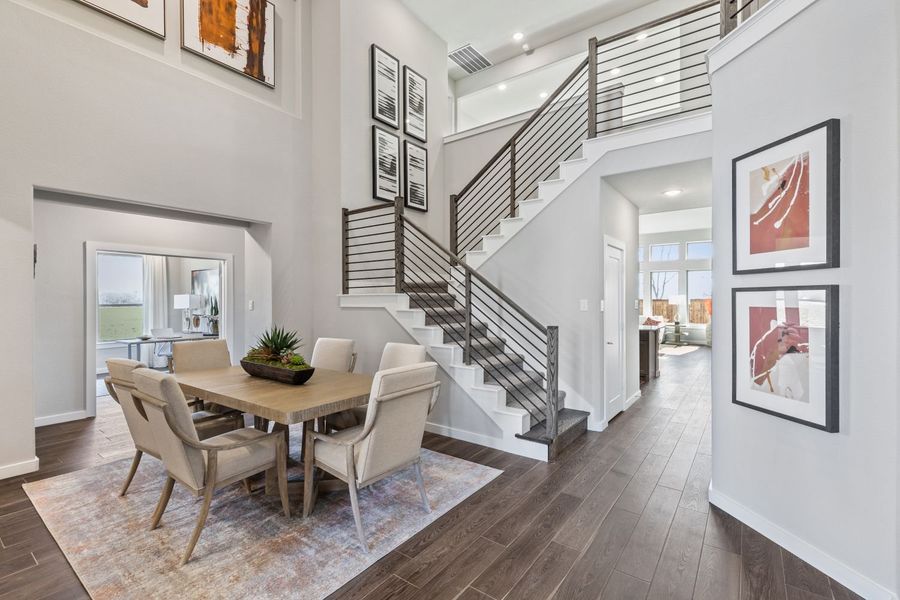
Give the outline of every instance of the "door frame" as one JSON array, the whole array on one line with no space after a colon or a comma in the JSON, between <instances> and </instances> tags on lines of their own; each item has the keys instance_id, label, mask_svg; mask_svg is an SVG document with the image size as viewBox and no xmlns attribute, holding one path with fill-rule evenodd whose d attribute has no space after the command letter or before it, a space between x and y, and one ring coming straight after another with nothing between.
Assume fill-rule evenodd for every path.
<instances>
[{"instance_id":1,"label":"door frame","mask_svg":"<svg viewBox=\"0 0 900 600\"><path fill-rule=\"evenodd\" d=\"M234 271L234 255L229 253L221 253L198 250L179 249L133 244L86 241L84 245L84 299L85 377L85 410L87 417L96 417L96 393L97 293L96 258L98 252L114 252L182 258L220 260L224 262L221 285L223 292L220 326L220 339L225 339L230 347L232 343L232 333L234 326L233 293Z\"/></svg>"},{"instance_id":2,"label":"door frame","mask_svg":"<svg viewBox=\"0 0 900 600\"><path fill-rule=\"evenodd\" d=\"M628 255L625 242L614 237L604 234L603 238L602 255L604 273L603 282L603 296L604 303L602 335L604 362L603 395L604 420L608 423L611 417L607 414L608 402L608 380L606 376L606 357L605 353L606 323L606 282L607 250L610 246L622 252L621 270L622 274L620 290L619 305L621 318L620 323L620 341L619 348L621 375L620 379L621 383L622 413L629 407L627 400L627 367L626 363L627 355L625 350L626 340L626 333L627 309L625 304L627 295L626 290L627 286L626 267Z\"/></svg>"}]
</instances>

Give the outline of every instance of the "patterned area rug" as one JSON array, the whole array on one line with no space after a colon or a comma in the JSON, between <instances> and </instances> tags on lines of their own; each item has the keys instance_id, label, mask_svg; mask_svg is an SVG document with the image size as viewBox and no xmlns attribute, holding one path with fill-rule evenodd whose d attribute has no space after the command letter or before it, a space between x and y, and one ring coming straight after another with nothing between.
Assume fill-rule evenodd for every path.
<instances>
[{"instance_id":1,"label":"patterned area rug","mask_svg":"<svg viewBox=\"0 0 900 600\"><path fill-rule=\"evenodd\" d=\"M195 598L199 599L240 598L324 598L500 474L498 470L422 449L422 466L432 512L427 514L421 506L412 469L379 481L360 493L361 514L370 545L369 554L364 553L357 540L347 491L320 494L314 513L306 520L297 515L285 520L277 497L256 492L249 497L238 483L217 492L205 528L189 564L177 567L199 512L200 502L177 483L159 529L151 532L147 528L165 477L161 463L146 456L125 499L116 494L127 472L130 459L27 484L24 489L93 600L132 598ZM300 508L292 495L292 512Z\"/></svg>"}]
</instances>

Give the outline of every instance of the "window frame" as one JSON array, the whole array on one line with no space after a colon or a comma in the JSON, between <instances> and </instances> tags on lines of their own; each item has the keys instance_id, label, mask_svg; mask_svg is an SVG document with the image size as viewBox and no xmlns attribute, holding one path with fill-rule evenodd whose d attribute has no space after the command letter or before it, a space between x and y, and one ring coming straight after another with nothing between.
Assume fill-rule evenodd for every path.
<instances>
[{"instance_id":1,"label":"window frame","mask_svg":"<svg viewBox=\"0 0 900 600\"><path fill-rule=\"evenodd\" d=\"M670 263L682 261L682 255L683 255L681 242L662 242L664 243L650 244L648 245L647 262L652 263ZM653 249L657 247L665 247L668 246L672 246L678 249L675 258L661 259L653 259Z\"/></svg>"},{"instance_id":2,"label":"window frame","mask_svg":"<svg viewBox=\"0 0 900 600\"><path fill-rule=\"evenodd\" d=\"M102 251L96 251L96 258L97 263L95 272L96 294L96 330L95 334L96 338L96 343L98 346L116 344L117 339L103 339L101 332L101 309L107 307L144 307L144 292L143 288L144 268L144 255L130 252ZM142 303L119 303L115 304L105 303L101 302L100 275L101 270L100 263L100 257L104 255L133 257L141 260L141 279L142 283L141 296ZM137 335L143 334L143 310L142 317L141 331Z\"/></svg>"},{"instance_id":3,"label":"window frame","mask_svg":"<svg viewBox=\"0 0 900 600\"><path fill-rule=\"evenodd\" d=\"M685 249L684 250L684 261L711 261L713 257L713 251L712 240L696 240L684 242ZM710 255L707 257L691 258L689 255L689 249L692 244L709 244L710 251Z\"/></svg>"}]
</instances>

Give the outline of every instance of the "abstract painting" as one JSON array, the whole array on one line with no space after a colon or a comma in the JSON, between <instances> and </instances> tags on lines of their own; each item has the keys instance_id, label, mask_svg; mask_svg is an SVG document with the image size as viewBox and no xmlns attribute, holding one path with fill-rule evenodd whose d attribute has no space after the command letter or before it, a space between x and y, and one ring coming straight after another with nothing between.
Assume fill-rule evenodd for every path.
<instances>
[{"instance_id":1,"label":"abstract painting","mask_svg":"<svg viewBox=\"0 0 900 600\"><path fill-rule=\"evenodd\" d=\"M82 3L161 38L165 38L165 0L77 0Z\"/></svg>"},{"instance_id":2,"label":"abstract painting","mask_svg":"<svg viewBox=\"0 0 900 600\"><path fill-rule=\"evenodd\" d=\"M270 87L275 87L274 5L266 0L182 0L182 44L183 48L227 67Z\"/></svg>"},{"instance_id":3,"label":"abstract painting","mask_svg":"<svg viewBox=\"0 0 900 600\"><path fill-rule=\"evenodd\" d=\"M428 211L428 166L427 149L419 146L408 141L404 141L404 170L405 192L405 206L422 211Z\"/></svg>"},{"instance_id":4,"label":"abstract painting","mask_svg":"<svg viewBox=\"0 0 900 600\"><path fill-rule=\"evenodd\" d=\"M404 133L423 142L427 142L427 80L411 68L404 66L403 71L404 108L405 112L404 127Z\"/></svg>"},{"instance_id":5,"label":"abstract painting","mask_svg":"<svg viewBox=\"0 0 900 600\"><path fill-rule=\"evenodd\" d=\"M372 44L370 50L372 117L396 129L399 129L399 84L400 66L398 60L377 45Z\"/></svg>"},{"instance_id":6,"label":"abstract painting","mask_svg":"<svg viewBox=\"0 0 900 600\"><path fill-rule=\"evenodd\" d=\"M838 363L837 359L838 321L838 286L792 286L773 288L745 288L733 290L733 403L831 432L838 431Z\"/></svg>"},{"instance_id":7,"label":"abstract painting","mask_svg":"<svg viewBox=\"0 0 900 600\"><path fill-rule=\"evenodd\" d=\"M191 294L203 296L204 300L203 315L210 315L210 309L214 300L216 307L221 307L220 288L220 270L216 268L215 269L191 270Z\"/></svg>"},{"instance_id":8,"label":"abstract painting","mask_svg":"<svg viewBox=\"0 0 900 600\"><path fill-rule=\"evenodd\" d=\"M400 193L400 146L398 136L380 127L372 125L373 145L372 149L373 155L373 195L376 199L393 202Z\"/></svg>"},{"instance_id":9,"label":"abstract painting","mask_svg":"<svg viewBox=\"0 0 900 600\"><path fill-rule=\"evenodd\" d=\"M737 274L837 267L839 263L839 120L833 119L772 143L733 160L733 227L734 239L733 272Z\"/></svg>"}]
</instances>

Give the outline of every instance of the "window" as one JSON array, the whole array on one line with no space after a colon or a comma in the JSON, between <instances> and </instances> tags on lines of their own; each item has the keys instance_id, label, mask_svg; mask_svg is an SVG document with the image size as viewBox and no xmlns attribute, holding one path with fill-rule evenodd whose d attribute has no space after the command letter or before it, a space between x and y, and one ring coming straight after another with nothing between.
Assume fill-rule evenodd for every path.
<instances>
[{"instance_id":1,"label":"window","mask_svg":"<svg viewBox=\"0 0 900 600\"><path fill-rule=\"evenodd\" d=\"M679 319L677 299L679 286L679 271L662 271L660 272L651 272L650 277L650 288L652 305L651 310L651 315L658 315L664 317L666 321L675 321Z\"/></svg>"},{"instance_id":2,"label":"window","mask_svg":"<svg viewBox=\"0 0 900 600\"><path fill-rule=\"evenodd\" d=\"M689 260L708 260L712 258L713 249L711 241L699 241L697 242L688 242L686 245L686 258Z\"/></svg>"},{"instance_id":3,"label":"window","mask_svg":"<svg viewBox=\"0 0 900 600\"><path fill-rule=\"evenodd\" d=\"M711 319L712 305L712 282L711 271L705 270L703 271L688 271L687 276L688 310L690 323L703 324L709 323Z\"/></svg>"},{"instance_id":4,"label":"window","mask_svg":"<svg viewBox=\"0 0 900 600\"><path fill-rule=\"evenodd\" d=\"M103 342L137 337L143 333L143 257L139 255L108 253L97 253L98 330L98 341Z\"/></svg>"},{"instance_id":5,"label":"window","mask_svg":"<svg viewBox=\"0 0 900 600\"><path fill-rule=\"evenodd\" d=\"M680 260L679 244L675 243L676 244L666 244L650 245L650 261L656 262L667 261L671 261Z\"/></svg>"},{"instance_id":6,"label":"window","mask_svg":"<svg viewBox=\"0 0 900 600\"><path fill-rule=\"evenodd\" d=\"M644 255L644 247L639 245L638 250L638 258L639 262L644 262L645 258Z\"/></svg>"}]
</instances>

